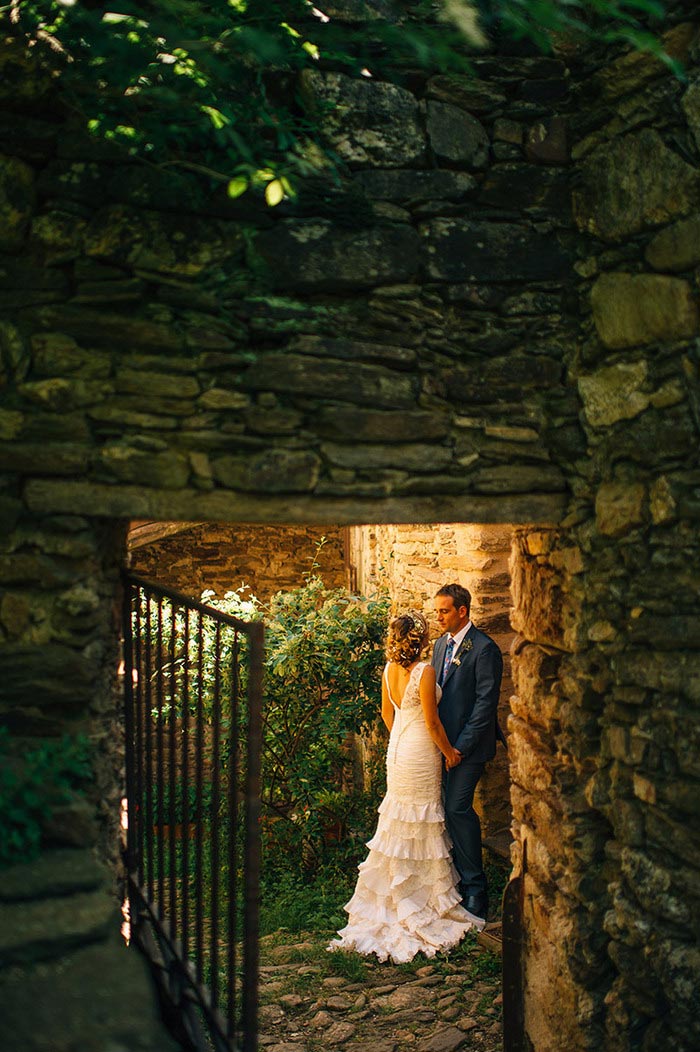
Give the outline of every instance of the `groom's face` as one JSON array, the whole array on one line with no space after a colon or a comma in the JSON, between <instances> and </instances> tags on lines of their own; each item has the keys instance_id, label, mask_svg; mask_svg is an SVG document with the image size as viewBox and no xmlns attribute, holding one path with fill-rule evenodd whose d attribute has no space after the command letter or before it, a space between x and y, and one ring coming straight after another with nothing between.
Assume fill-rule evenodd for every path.
<instances>
[{"instance_id":1,"label":"groom's face","mask_svg":"<svg viewBox=\"0 0 700 1052\"><path fill-rule=\"evenodd\" d=\"M465 606L455 607L454 601L451 596L438 595L435 600L435 615L442 633L447 632L454 636L467 622L469 618L469 609Z\"/></svg>"}]
</instances>

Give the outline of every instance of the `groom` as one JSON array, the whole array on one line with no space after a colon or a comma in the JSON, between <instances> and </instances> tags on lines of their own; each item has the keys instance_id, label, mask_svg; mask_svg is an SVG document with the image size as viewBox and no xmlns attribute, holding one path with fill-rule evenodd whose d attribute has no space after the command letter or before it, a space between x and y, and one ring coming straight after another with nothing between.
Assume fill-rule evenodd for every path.
<instances>
[{"instance_id":1,"label":"groom","mask_svg":"<svg viewBox=\"0 0 700 1052\"><path fill-rule=\"evenodd\" d=\"M442 692L439 714L450 743L462 754L462 761L444 774L444 793L446 826L453 843L453 855L460 882L459 887L464 908L476 917L486 919L488 906L487 883L482 863L480 821L473 807L474 792L487 762L495 756L497 738L506 743L497 721L497 713L503 664L500 650L490 637L473 626L470 617L471 594L459 584L447 584L438 591L435 598L435 611L440 628L445 632L435 643L432 660Z\"/></svg>"}]
</instances>

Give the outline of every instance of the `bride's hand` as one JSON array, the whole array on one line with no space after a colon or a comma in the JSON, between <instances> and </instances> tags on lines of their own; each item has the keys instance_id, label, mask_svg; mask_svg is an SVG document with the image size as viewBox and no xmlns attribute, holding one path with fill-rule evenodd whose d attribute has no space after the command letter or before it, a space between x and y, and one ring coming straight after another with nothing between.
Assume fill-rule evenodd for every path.
<instances>
[{"instance_id":1,"label":"bride's hand","mask_svg":"<svg viewBox=\"0 0 700 1052\"><path fill-rule=\"evenodd\" d=\"M449 755L445 759L446 770L449 770L458 765L462 761L462 756L460 752L454 748L452 748Z\"/></svg>"}]
</instances>

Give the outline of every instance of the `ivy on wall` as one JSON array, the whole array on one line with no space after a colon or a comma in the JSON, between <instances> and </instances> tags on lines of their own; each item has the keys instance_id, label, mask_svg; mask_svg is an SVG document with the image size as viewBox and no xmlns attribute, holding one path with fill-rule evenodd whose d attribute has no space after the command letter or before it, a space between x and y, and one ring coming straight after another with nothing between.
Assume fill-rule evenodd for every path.
<instances>
[{"instance_id":1,"label":"ivy on wall","mask_svg":"<svg viewBox=\"0 0 700 1052\"><path fill-rule=\"evenodd\" d=\"M330 4L332 16L305 0L115 0L108 9L94 0L25 0L3 9L10 33L26 48L25 63L42 66L53 91L58 83L62 102L97 139L114 143L156 168L195 171L214 185L224 184L232 198L252 189L273 206L294 195L298 180L321 173L331 179L338 160L321 136L322 111L307 108L298 93L298 74L305 69L337 70L354 77L401 78L402 72L429 67L432 72L469 71L469 57L500 35L525 40L548 52L556 41L593 39L645 49L670 62L653 32L666 13L662 0L423 0L407 4Z\"/></svg>"}]
</instances>

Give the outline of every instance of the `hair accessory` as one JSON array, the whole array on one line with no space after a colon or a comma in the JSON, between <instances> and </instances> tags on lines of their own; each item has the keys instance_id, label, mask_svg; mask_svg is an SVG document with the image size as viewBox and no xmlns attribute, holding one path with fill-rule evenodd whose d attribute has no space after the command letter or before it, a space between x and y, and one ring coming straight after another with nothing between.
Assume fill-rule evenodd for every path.
<instances>
[{"instance_id":1,"label":"hair accessory","mask_svg":"<svg viewBox=\"0 0 700 1052\"><path fill-rule=\"evenodd\" d=\"M387 658L405 667L414 663L420 656L425 644L426 637L428 633L428 624L426 619L422 614L415 611L409 611L392 620L389 629L386 650Z\"/></svg>"}]
</instances>

